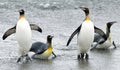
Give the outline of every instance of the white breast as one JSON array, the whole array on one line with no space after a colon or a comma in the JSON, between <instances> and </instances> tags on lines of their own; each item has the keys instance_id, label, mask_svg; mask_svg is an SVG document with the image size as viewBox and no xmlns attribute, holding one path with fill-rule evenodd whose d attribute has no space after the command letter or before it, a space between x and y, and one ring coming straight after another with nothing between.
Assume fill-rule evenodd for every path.
<instances>
[{"instance_id":1,"label":"white breast","mask_svg":"<svg viewBox=\"0 0 120 70\"><path fill-rule=\"evenodd\" d=\"M31 46L31 38L32 34L31 33L31 29L27 20L23 19L21 20L19 20L16 27L16 38L20 47L20 53L23 54L27 53L29 50Z\"/></svg>"},{"instance_id":2,"label":"white breast","mask_svg":"<svg viewBox=\"0 0 120 70\"><path fill-rule=\"evenodd\" d=\"M90 21L84 21L82 24L82 26L80 32L78 36L78 42L80 53L87 53L87 52L90 48L91 44L93 43L94 35L94 24Z\"/></svg>"}]
</instances>

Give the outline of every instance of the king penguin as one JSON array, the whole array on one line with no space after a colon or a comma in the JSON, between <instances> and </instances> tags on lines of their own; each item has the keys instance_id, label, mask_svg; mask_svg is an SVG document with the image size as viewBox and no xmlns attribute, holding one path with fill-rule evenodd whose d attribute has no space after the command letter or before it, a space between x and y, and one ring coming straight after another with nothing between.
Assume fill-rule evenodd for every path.
<instances>
[{"instance_id":1,"label":"king penguin","mask_svg":"<svg viewBox=\"0 0 120 70\"><path fill-rule=\"evenodd\" d=\"M7 30L4 34L2 38L3 38L3 41L5 39L10 35L14 33L16 33L16 38L19 45L19 52L21 55L21 56L18 60L17 62L21 61L22 56L26 55L29 51L30 47L31 49L32 42L31 44L32 40L31 38L32 38L31 28L33 30L38 30L36 31L42 32L42 29L38 26L34 24L29 24L29 23L25 18L24 16L25 12L22 8L20 11L19 9L19 12L20 16L18 21L16 25L13 27Z\"/></svg>"},{"instance_id":2,"label":"king penguin","mask_svg":"<svg viewBox=\"0 0 120 70\"><path fill-rule=\"evenodd\" d=\"M47 37L47 42L46 43L40 42L36 42L32 44L30 51L28 54L28 56L32 57L33 58L44 59L48 59L51 54L55 55L53 56L56 57L55 53L51 50L53 50L52 45L52 40L53 36L49 35Z\"/></svg>"},{"instance_id":3,"label":"king penguin","mask_svg":"<svg viewBox=\"0 0 120 70\"><path fill-rule=\"evenodd\" d=\"M85 19L81 25L73 32L68 40L66 47L67 46L68 46L73 37L77 34L77 43L79 47L78 48L78 53L79 51L78 55L78 59L85 59L83 58L88 59L89 58L88 51L89 51L94 39L94 32L100 33L100 35L104 36L104 32L101 31L103 30L98 29L100 28L95 27L93 23L90 19L89 14L89 9L85 7L80 7L85 13L86 16Z\"/></svg>"},{"instance_id":4,"label":"king penguin","mask_svg":"<svg viewBox=\"0 0 120 70\"><path fill-rule=\"evenodd\" d=\"M111 30L110 29L113 24L117 22L115 21L111 22L108 22L106 25L106 36L102 37L102 36L98 34L100 33L96 33L94 39L95 46L94 44L93 47L90 49L92 50L96 48L101 49L105 49L109 48L113 43L114 48L116 48L116 46L115 42L111 40Z\"/></svg>"},{"instance_id":5,"label":"king penguin","mask_svg":"<svg viewBox=\"0 0 120 70\"><path fill-rule=\"evenodd\" d=\"M85 58L88 59L88 52L87 54L88 50L89 50L94 38L94 25L92 21L90 20L89 15L89 9L84 7L80 7L85 13L86 17L82 24L75 30L69 39L67 43L67 47L69 44L70 40L72 37L73 36L76 34L78 34L77 38L77 42L79 47L78 51L79 49L78 59L82 58L83 60L84 56L85 55L86 55Z\"/></svg>"}]
</instances>

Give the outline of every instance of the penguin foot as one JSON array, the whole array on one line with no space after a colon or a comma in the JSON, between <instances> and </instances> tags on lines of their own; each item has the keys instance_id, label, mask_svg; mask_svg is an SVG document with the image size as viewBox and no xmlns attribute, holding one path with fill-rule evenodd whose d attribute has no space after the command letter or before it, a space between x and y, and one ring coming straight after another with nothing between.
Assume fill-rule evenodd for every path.
<instances>
[{"instance_id":1,"label":"penguin foot","mask_svg":"<svg viewBox=\"0 0 120 70\"><path fill-rule=\"evenodd\" d=\"M17 61L17 63L21 62L22 61L24 56L23 55L19 57Z\"/></svg>"},{"instance_id":2,"label":"penguin foot","mask_svg":"<svg viewBox=\"0 0 120 70\"><path fill-rule=\"evenodd\" d=\"M55 53L53 52L52 53L54 56L55 59L57 57Z\"/></svg>"},{"instance_id":3,"label":"penguin foot","mask_svg":"<svg viewBox=\"0 0 120 70\"><path fill-rule=\"evenodd\" d=\"M22 57L18 58L17 63L21 62L21 58Z\"/></svg>"},{"instance_id":4,"label":"penguin foot","mask_svg":"<svg viewBox=\"0 0 120 70\"><path fill-rule=\"evenodd\" d=\"M23 55L18 58L17 63L22 63L31 62L32 60L28 55L28 54L24 55Z\"/></svg>"},{"instance_id":5,"label":"penguin foot","mask_svg":"<svg viewBox=\"0 0 120 70\"><path fill-rule=\"evenodd\" d=\"M57 57L55 53L53 52L51 53L54 55L53 59L55 59Z\"/></svg>"},{"instance_id":6,"label":"penguin foot","mask_svg":"<svg viewBox=\"0 0 120 70\"><path fill-rule=\"evenodd\" d=\"M32 62L32 60L28 55L27 53L26 55L26 62Z\"/></svg>"},{"instance_id":7,"label":"penguin foot","mask_svg":"<svg viewBox=\"0 0 120 70\"><path fill-rule=\"evenodd\" d=\"M88 59L89 57L90 56L86 53L85 59Z\"/></svg>"},{"instance_id":8,"label":"penguin foot","mask_svg":"<svg viewBox=\"0 0 120 70\"><path fill-rule=\"evenodd\" d=\"M84 53L81 53L81 59L84 59Z\"/></svg>"},{"instance_id":9,"label":"penguin foot","mask_svg":"<svg viewBox=\"0 0 120 70\"><path fill-rule=\"evenodd\" d=\"M113 45L115 50L117 48L115 42L113 40Z\"/></svg>"},{"instance_id":10,"label":"penguin foot","mask_svg":"<svg viewBox=\"0 0 120 70\"><path fill-rule=\"evenodd\" d=\"M81 58L80 54L79 56L78 54L77 59L80 60Z\"/></svg>"},{"instance_id":11,"label":"penguin foot","mask_svg":"<svg viewBox=\"0 0 120 70\"><path fill-rule=\"evenodd\" d=\"M78 55L77 59L78 57L78 60L83 59L84 59L84 53L80 53L82 54Z\"/></svg>"},{"instance_id":12,"label":"penguin foot","mask_svg":"<svg viewBox=\"0 0 120 70\"><path fill-rule=\"evenodd\" d=\"M89 56L86 52L86 56L85 53L80 53L82 54L78 55L77 59L78 57L78 60L83 59L88 59L89 57Z\"/></svg>"}]
</instances>

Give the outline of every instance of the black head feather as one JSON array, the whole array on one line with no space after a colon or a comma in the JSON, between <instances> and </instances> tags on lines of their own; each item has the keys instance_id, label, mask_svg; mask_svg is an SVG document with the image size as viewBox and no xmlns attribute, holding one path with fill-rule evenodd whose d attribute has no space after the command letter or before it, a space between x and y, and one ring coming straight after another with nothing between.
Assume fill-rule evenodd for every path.
<instances>
[{"instance_id":1,"label":"black head feather","mask_svg":"<svg viewBox=\"0 0 120 70\"><path fill-rule=\"evenodd\" d=\"M19 11L20 15L24 15L25 11L22 9L20 10Z\"/></svg>"},{"instance_id":2,"label":"black head feather","mask_svg":"<svg viewBox=\"0 0 120 70\"><path fill-rule=\"evenodd\" d=\"M109 22L108 21L107 26L109 30L113 24L117 22L115 21L111 22Z\"/></svg>"},{"instance_id":3,"label":"black head feather","mask_svg":"<svg viewBox=\"0 0 120 70\"><path fill-rule=\"evenodd\" d=\"M87 17L89 14L89 9L85 7L80 7L85 13Z\"/></svg>"},{"instance_id":4,"label":"black head feather","mask_svg":"<svg viewBox=\"0 0 120 70\"><path fill-rule=\"evenodd\" d=\"M51 43L53 36L49 35L47 37L47 42L50 43Z\"/></svg>"}]
</instances>

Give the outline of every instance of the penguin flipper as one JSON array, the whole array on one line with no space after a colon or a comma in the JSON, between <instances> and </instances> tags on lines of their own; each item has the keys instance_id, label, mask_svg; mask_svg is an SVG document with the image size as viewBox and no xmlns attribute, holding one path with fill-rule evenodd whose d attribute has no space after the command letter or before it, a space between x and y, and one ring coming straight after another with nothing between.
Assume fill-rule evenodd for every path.
<instances>
[{"instance_id":1,"label":"penguin flipper","mask_svg":"<svg viewBox=\"0 0 120 70\"><path fill-rule=\"evenodd\" d=\"M38 31L42 33L42 30L38 25L34 24L30 24L31 30L35 30Z\"/></svg>"},{"instance_id":2,"label":"penguin flipper","mask_svg":"<svg viewBox=\"0 0 120 70\"><path fill-rule=\"evenodd\" d=\"M81 29L81 25L71 34L70 38L69 38L66 46L68 46L74 36L78 33L79 33L80 29Z\"/></svg>"},{"instance_id":3,"label":"penguin flipper","mask_svg":"<svg viewBox=\"0 0 120 70\"><path fill-rule=\"evenodd\" d=\"M95 33L97 33L103 37L103 39L104 37L106 41L107 39L107 37L105 33L103 32L105 31L103 31L97 27L95 26L94 25Z\"/></svg>"},{"instance_id":4,"label":"penguin flipper","mask_svg":"<svg viewBox=\"0 0 120 70\"><path fill-rule=\"evenodd\" d=\"M37 54L42 54L46 49L47 51L48 45L41 42L36 42L32 44L30 51L35 52Z\"/></svg>"},{"instance_id":5,"label":"penguin flipper","mask_svg":"<svg viewBox=\"0 0 120 70\"><path fill-rule=\"evenodd\" d=\"M3 41L4 40L10 35L16 32L16 26L15 26L11 28L6 31L2 37Z\"/></svg>"},{"instance_id":6,"label":"penguin flipper","mask_svg":"<svg viewBox=\"0 0 120 70\"><path fill-rule=\"evenodd\" d=\"M99 42L100 39L104 39L100 34L96 33L94 35L94 42Z\"/></svg>"}]
</instances>

